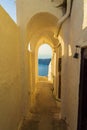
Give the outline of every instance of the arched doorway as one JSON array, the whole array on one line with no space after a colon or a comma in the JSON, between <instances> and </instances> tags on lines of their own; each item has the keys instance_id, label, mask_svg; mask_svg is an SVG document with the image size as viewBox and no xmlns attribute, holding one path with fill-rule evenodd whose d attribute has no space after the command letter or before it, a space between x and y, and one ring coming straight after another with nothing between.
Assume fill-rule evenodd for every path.
<instances>
[{"instance_id":1,"label":"arched doorway","mask_svg":"<svg viewBox=\"0 0 87 130\"><path fill-rule=\"evenodd\" d=\"M44 44L40 46L39 45L38 52L38 76L43 76L48 77L49 74L51 70L50 66L51 68L52 54L52 49L49 45L45 43L46 44Z\"/></svg>"}]
</instances>

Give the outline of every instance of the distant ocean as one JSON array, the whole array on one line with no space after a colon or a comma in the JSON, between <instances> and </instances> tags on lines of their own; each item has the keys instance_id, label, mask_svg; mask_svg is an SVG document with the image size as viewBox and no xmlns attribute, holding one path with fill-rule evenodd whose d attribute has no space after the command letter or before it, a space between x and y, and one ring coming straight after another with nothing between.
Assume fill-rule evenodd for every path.
<instances>
[{"instance_id":1,"label":"distant ocean","mask_svg":"<svg viewBox=\"0 0 87 130\"><path fill-rule=\"evenodd\" d=\"M48 76L48 70L49 64L51 60L50 58L48 59L38 59L38 72L39 76Z\"/></svg>"}]
</instances>

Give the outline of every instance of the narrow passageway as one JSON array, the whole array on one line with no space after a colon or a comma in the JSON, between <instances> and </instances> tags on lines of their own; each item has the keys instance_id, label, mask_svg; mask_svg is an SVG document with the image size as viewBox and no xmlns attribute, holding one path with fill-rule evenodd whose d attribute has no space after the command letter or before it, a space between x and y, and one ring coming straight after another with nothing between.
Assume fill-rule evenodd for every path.
<instances>
[{"instance_id":1,"label":"narrow passageway","mask_svg":"<svg viewBox=\"0 0 87 130\"><path fill-rule=\"evenodd\" d=\"M59 118L61 118L60 113L60 103L56 103L55 97L53 95L53 84L49 82L46 81L42 82L41 81L37 83L36 88L32 96L31 102L31 106L29 114L25 119L22 125L22 126L21 130L66 130L66 125L64 121Z\"/></svg>"}]
</instances>

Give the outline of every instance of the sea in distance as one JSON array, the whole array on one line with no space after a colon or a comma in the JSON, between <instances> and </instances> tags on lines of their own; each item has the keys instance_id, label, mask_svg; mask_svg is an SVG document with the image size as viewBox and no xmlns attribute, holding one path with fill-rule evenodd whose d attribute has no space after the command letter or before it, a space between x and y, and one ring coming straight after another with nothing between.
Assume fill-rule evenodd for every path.
<instances>
[{"instance_id":1,"label":"sea in distance","mask_svg":"<svg viewBox=\"0 0 87 130\"><path fill-rule=\"evenodd\" d=\"M38 59L38 75L41 76L48 76L48 69L51 59L49 58L47 59Z\"/></svg>"}]
</instances>

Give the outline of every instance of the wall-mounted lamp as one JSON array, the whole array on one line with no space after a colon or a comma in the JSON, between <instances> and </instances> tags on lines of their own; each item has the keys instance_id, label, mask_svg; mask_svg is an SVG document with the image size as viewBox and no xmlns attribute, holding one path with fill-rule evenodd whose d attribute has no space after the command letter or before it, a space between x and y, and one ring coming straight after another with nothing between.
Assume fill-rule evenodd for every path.
<instances>
[{"instance_id":1,"label":"wall-mounted lamp","mask_svg":"<svg viewBox=\"0 0 87 130\"><path fill-rule=\"evenodd\" d=\"M78 59L79 57L78 47L79 48L81 47L78 45L74 46L76 47L76 50L73 57L74 58Z\"/></svg>"}]
</instances>

